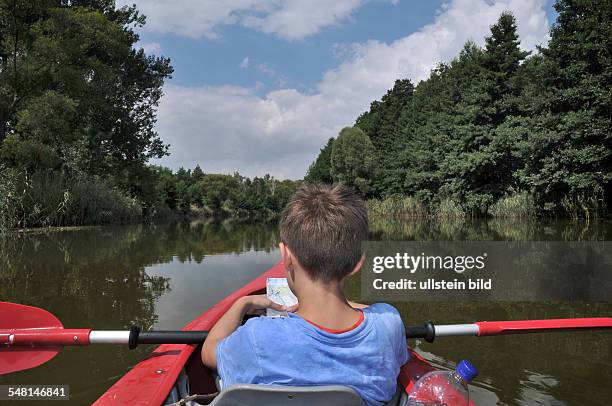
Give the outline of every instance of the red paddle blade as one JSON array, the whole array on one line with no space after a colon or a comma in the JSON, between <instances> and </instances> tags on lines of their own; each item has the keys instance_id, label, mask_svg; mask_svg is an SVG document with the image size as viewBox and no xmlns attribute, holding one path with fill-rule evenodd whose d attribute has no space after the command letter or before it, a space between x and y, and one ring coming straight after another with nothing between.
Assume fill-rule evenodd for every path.
<instances>
[{"instance_id":1,"label":"red paddle blade","mask_svg":"<svg viewBox=\"0 0 612 406\"><path fill-rule=\"evenodd\" d=\"M35 347L31 348L23 347L13 347L9 349L0 349L0 375L4 375L12 373L37 367L47 362L55 357L59 352L61 347L56 346L54 347Z\"/></svg>"},{"instance_id":2,"label":"red paddle blade","mask_svg":"<svg viewBox=\"0 0 612 406\"><path fill-rule=\"evenodd\" d=\"M36 307L29 306L7 302L0 302L0 332L4 330L31 328L63 328L62 323L54 315L47 311Z\"/></svg>"},{"instance_id":3,"label":"red paddle blade","mask_svg":"<svg viewBox=\"0 0 612 406\"><path fill-rule=\"evenodd\" d=\"M43 347L6 347L10 336L15 329L34 328L63 328L62 323L53 315L45 310L34 307L6 302L0 302L0 375L3 375L36 367L50 360L57 355L61 347L57 346Z\"/></svg>"}]
</instances>

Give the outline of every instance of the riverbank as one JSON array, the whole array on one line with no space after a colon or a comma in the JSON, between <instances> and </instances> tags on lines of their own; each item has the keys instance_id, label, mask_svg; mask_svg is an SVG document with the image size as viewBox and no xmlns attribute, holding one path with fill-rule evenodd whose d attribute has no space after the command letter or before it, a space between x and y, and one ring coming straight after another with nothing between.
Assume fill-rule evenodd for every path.
<instances>
[{"instance_id":1,"label":"riverbank","mask_svg":"<svg viewBox=\"0 0 612 406\"><path fill-rule=\"evenodd\" d=\"M0 169L0 233L12 230L24 230L147 223L162 223L197 219L216 222L228 220L243 223L255 222L262 223L276 222L290 197L302 181L278 180L268 176L250 179L239 175L204 174L198 169L173 172L167 168L146 167L148 181L134 191L111 178L83 175L70 175L60 171L38 171L31 174L10 169ZM414 196L398 196L367 199L367 206L371 220L400 219L421 219L507 218L514 219L562 218L591 220L606 217L605 207L589 201L561 202L562 211L551 212L536 204L536 199L525 191L501 198L481 212L470 212L462 202L450 198L429 202Z\"/></svg>"},{"instance_id":2,"label":"riverbank","mask_svg":"<svg viewBox=\"0 0 612 406\"><path fill-rule=\"evenodd\" d=\"M471 212L460 202L451 198L446 198L438 202L426 203L412 196L404 196L388 197L381 199L368 199L367 204L370 217L377 218L411 219L418 218L455 219L470 218L497 218L520 219L553 218L578 220L582 219L587 220L606 218L608 213L602 205L597 202L575 201L577 202L564 201L560 203L561 210L551 211L536 204L536 199L531 195L524 192L503 197L480 212Z\"/></svg>"},{"instance_id":3,"label":"riverbank","mask_svg":"<svg viewBox=\"0 0 612 406\"><path fill-rule=\"evenodd\" d=\"M30 172L0 166L0 232L17 229L128 224L164 222L197 218L208 219L231 219L242 222L254 221L265 222L276 220L292 194L301 182L288 180L281 181L269 176L249 178L240 175L204 174L197 166L193 171L181 169L175 172L163 167L142 166L138 177L126 180L117 175L104 177L93 175L69 173L61 170L41 170Z\"/></svg>"},{"instance_id":4,"label":"riverbank","mask_svg":"<svg viewBox=\"0 0 612 406\"><path fill-rule=\"evenodd\" d=\"M431 210L422 205L416 204L414 199L409 197L401 199L391 199L377 200L371 199L367 201L370 227L373 232L381 232L389 236L398 234L397 226L401 226L401 234L407 232L406 228L410 229L426 223L436 225L445 230L455 229L463 224L479 223L488 225L494 229L499 229L501 225L514 224L513 228L502 227L505 231L501 233L505 238L514 239L526 239L523 232L519 238L513 230L524 229L525 225L549 223L573 225L606 224L612 220L608 217L563 217L537 216L534 212L514 211L506 211L500 214L495 213L488 216L470 216L452 201L446 202L436 209ZM215 215L204 209L194 207L189 214L176 213L172 216L150 221L144 221L139 220L129 223L104 224L77 226L48 226L4 229L0 228L0 235L9 233L28 234L44 234L54 232L72 232L98 230L111 227L147 224L151 225L164 226L171 224L188 224L221 225L227 224L242 225L254 224L276 226L280 213L268 213L268 217L257 216L236 217L229 215L223 216Z\"/></svg>"}]
</instances>

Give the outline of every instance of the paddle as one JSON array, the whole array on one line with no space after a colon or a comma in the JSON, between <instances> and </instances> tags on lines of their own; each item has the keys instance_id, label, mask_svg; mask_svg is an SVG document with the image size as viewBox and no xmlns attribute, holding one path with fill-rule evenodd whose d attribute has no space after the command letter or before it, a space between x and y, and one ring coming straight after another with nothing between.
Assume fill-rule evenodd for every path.
<instances>
[{"instance_id":1,"label":"paddle","mask_svg":"<svg viewBox=\"0 0 612 406\"><path fill-rule=\"evenodd\" d=\"M40 308L5 302L0 302L0 375L6 374L36 367L54 358L63 346L73 345L106 344L128 344L129 348L134 348L139 344L201 344L209 333L205 331L155 331L141 332L138 327L133 327L128 331L99 331L88 329L65 329L60 321L52 314ZM431 343L436 337L473 335L478 336L496 335L612 328L612 318L576 318L569 319L481 322L469 324L447 325L435 325L431 322L427 322L422 326L414 326L406 327L406 338L422 338Z\"/></svg>"}]
</instances>

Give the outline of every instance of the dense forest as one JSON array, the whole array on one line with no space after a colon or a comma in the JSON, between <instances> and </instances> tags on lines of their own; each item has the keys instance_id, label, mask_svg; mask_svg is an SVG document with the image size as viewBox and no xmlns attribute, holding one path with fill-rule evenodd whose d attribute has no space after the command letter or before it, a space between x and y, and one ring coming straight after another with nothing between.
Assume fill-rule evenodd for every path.
<instances>
[{"instance_id":1,"label":"dense forest","mask_svg":"<svg viewBox=\"0 0 612 406\"><path fill-rule=\"evenodd\" d=\"M276 180L270 177L248 179L238 175L203 174L199 167L174 173L167 169L150 165L148 160L166 155L168 148L155 132L156 108L162 95L163 82L173 74L169 58L149 56L136 45L139 39L136 30L145 24L145 19L135 7L116 8L114 0L0 0L0 229L27 227L117 223L175 217L195 212L211 216L266 219L277 215L295 186L294 182Z\"/></svg>"},{"instance_id":2,"label":"dense forest","mask_svg":"<svg viewBox=\"0 0 612 406\"><path fill-rule=\"evenodd\" d=\"M549 43L532 54L521 50L515 18L508 11L500 16L482 48L469 41L452 61L439 63L428 79L415 85L408 79L398 79L393 87L349 128L327 142L303 179L308 182L345 182L367 197L372 214L402 214L422 216L529 216L540 215L586 217L605 215L612 198L612 18L608 0L558 0L555 6L558 14ZM145 24L145 17L134 7L116 8L114 0L0 0L0 230L28 227L118 223L192 216L266 221L276 217L300 181L279 181L267 175L250 179L240 175L206 174L199 168L174 171L150 164L150 160L168 155L168 148L155 131L156 113L164 82L174 73L169 58L146 55L138 45L137 30Z\"/></svg>"},{"instance_id":3,"label":"dense forest","mask_svg":"<svg viewBox=\"0 0 612 406\"><path fill-rule=\"evenodd\" d=\"M503 13L492 27L483 48L469 41L452 61L438 64L427 79L415 85L408 79L400 79L380 100L372 103L369 110L358 117L354 127L346 128L334 139L329 140L309 169L304 180L326 182L341 181L349 184L371 199L370 208L376 213L453 216L482 215L521 217L538 215L588 217L605 215L612 198L612 11L609 0L558 0L555 7L559 15L551 30L549 43L532 54L521 50L515 18L508 12Z\"/></svg>"}]
</instances>

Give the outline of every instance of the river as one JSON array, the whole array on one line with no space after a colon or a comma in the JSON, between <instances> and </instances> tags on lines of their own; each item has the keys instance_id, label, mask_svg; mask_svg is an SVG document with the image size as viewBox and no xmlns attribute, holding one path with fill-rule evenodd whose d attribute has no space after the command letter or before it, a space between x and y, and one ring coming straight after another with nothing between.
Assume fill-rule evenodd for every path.
<instances>
[{"instance_id":1,"label":"river","mask_svg":"<svg viewBox=\"0 0 612 406\"><path fill-rule=\"evenodd\" d=\"M103 227L80 230L16 233L0 240L0 299L45 308L57 316L66 327L118 330L137 323L145 328L178 329L231 292L246 283L278 261L278 235L275 226L191 223L170 225ZM449 368L463 358L471 360L482 371L471 389L476 405L580 405L584 404L605 405L612 401L612 334L603 332L587 332L476 338L441 338L431 344L416 340L409 343L438 367ZM438 221L372 221L371 240L611 240L612 223L605 222L482 220ZM93 346L86 348L66 348L53 360L38 368L0 377L0 384L70 384L71 400L57 404L90 404L151 349L142 346L131 351L121 346ZM406 324L417 324L429 319L441 324L469 322L478 320L606 316L612 315L612 303L506 302L450 303L440 302L396 303ZM352 299L359 300L359 277L349 282L348 291Z\"/></svg>"}]
</instances>

